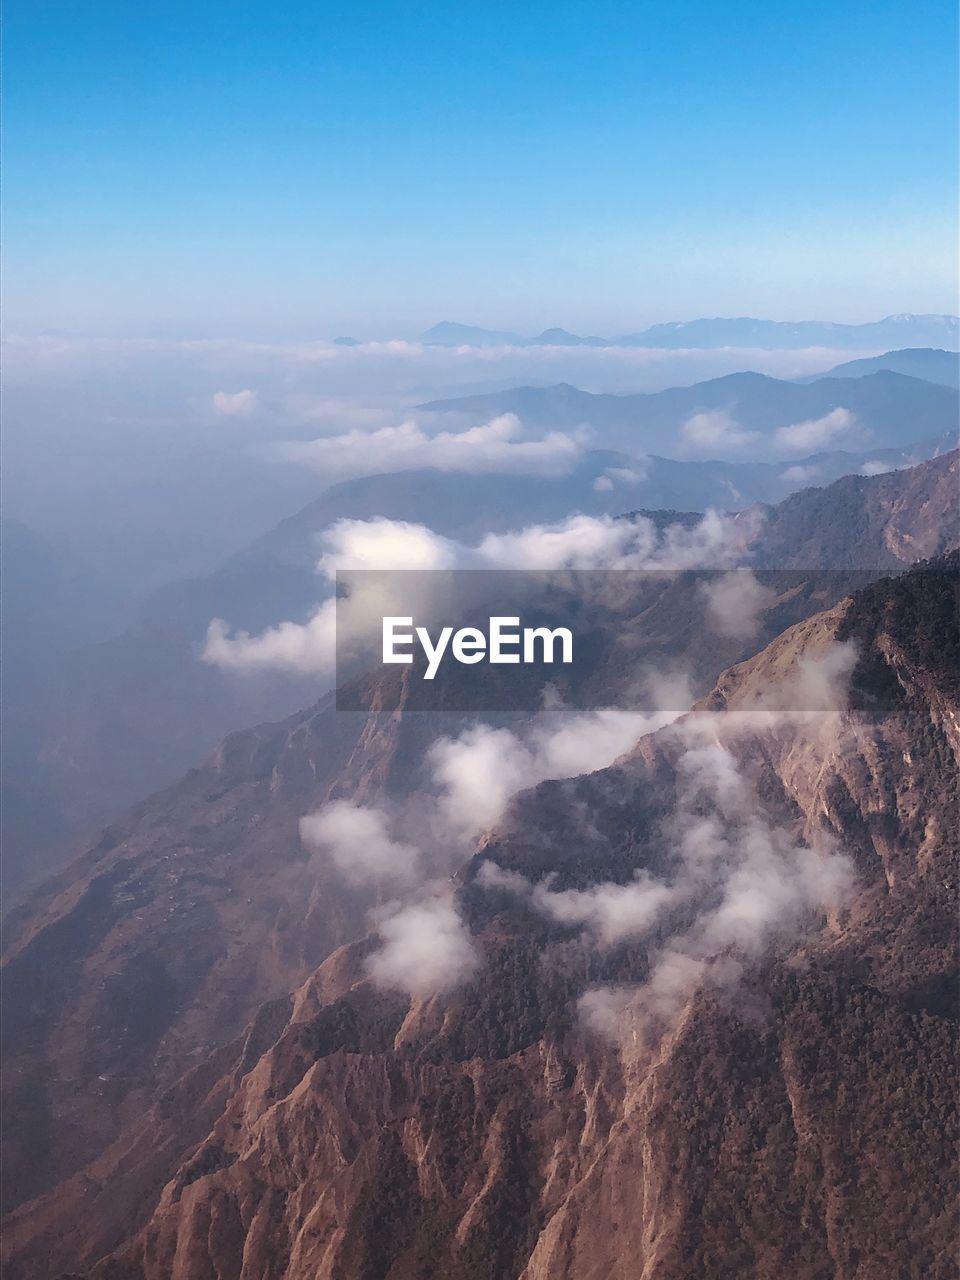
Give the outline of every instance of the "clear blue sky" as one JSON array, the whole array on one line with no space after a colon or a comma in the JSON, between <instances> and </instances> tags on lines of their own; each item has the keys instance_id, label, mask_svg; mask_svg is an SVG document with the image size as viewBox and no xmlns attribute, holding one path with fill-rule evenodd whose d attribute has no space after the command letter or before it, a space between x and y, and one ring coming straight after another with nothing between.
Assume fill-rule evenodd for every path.
<instances>
[{"instance_id":1,"label":"clear blue sky","mask_svg":"<svg viewBox=\"0 0 960 1280\"><path fill-rule=\"evenodd\" d=\"M893 310L955 309L957 38L954 0L822 4L537 0L459 4L377 2L248 4L242 1L7 0L5 15L5 329L127 333L411 333L439 318L532 330L549 323L607 332L706 313L865 320Z\"/></svg>"}]
</instances>

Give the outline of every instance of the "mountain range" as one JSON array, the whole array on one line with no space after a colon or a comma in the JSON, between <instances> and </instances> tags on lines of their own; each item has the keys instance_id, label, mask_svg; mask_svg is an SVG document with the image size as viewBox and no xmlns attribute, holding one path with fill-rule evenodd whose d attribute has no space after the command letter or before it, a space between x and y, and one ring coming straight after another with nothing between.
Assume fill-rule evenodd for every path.
<instances>
[{"instance_id":1,"label":"mountain range","mask_svg":"<svg viewBox=\"0 0 960 1280\"><path fill-rule=\"evenodd\" d=\"M451 346L535 346L539 345L630 346L677 349L731 346L760 349L787 349L811 347L841 348L944 347L956 349L960 322L956 316L899 314L863 324L845 324L816 321L783 322L750 318L714 318L656 324L643 330L608 338L594 336L582 337L561 328L548 328L532 339L509 331L491 330L450 321L442 321L424 332L419 340L428 345Z\"/></svg>"},{"instance_id":2,"label":"mountain range","mask_svg":"<svg viewBox=\"0 0 960 1280\"><path fill-rule=\"evenodd\" d=\"M168 1182L146 1224L89 1274L125 1280L197 1280L205 1274L274 1274L286 1277L386 1276L551 1280L600 1274L622 1280L646 1274L667 1280L878 1275L950 1276L955 1260L956 1127L954 1121L955 947L955 794L944 788L943 754L956 750L956 573L933 570L883 584L785 633L772 648L725 676L708 703L719 726L749 702L751 683L815 658L829 642L856 642L862 655L850 687L853 705L897 688L886 715L867 731L849 710L834 729L838 739L862 740L868 756L834 751L824 767L817 742L791 730L731 739L727 759L746 772L763 750L753 784L770 827L812 841L822 834L842 841L856 863L858 896L843 912L815 914L801 934L753 961L736 985L691 986L661 1026L639 1039L622 993L650 984L650 961L643 945L592 951L569 925L545 922L518 886L537 880L559 896L627 886L637 867L669 875L671 816L684 801L683 756L668 732L646 739L611 769L570 784L547 784L522 799L459 875L458 897L483 966L478 977L446 999L379 994L364 970L365 941L341 950L296 992L290 1009L237 1064L223 1112ZM574 1010L596 992L613 993L615 1028L586 1030ZM949 649L929 644L930 630L951 643Z\"/></svg>"},{"instance_id":3,"label":"mountain range","mask_svg":"<svg viewBox=\"0 0 960 1280\"><path fill-rule=\"evenodd\" d=\"M957 454L885 476L850 477L735 523L754 562L794 571L751 635L719 642L697 628L692 593L667 580L619 643L598 654L597 678L614 703L643 663L688 658L698 709L763 808L751 818L776 846L828 836L852 858L859 888L841 912L820 914L753 961L733 987L694 985L655 1042L610 1043L577 1022L577 1002L590 991L644 990L651 956L628 932L612 947L588 948L569 920L545 918L524 884L548 883L542 893L609 894L642 874L669 875L686 769L682 732L668 728L641 739L616 766L580 779L547 782L519 796L456 873L456 897L482 965L456 992L412 997L372 984L364 963L376 944L365 915L384 895L344 883L302 849L299 816L336 798L371 805L427 796L431 745L478 722L449 714L338 714L330 697L285 721L230 735L204 765L111 824L91 847L8 920L4 963L6 1264L11 1280L73 1274L105 1280L199 1280L203 1276L548 1278L636 1275L635 1264L663 1277L793 1274L799 1280L893 1273L907 1233L921 1276L947 1277L953 1235L949 1176L954 912L949 761L957 749L955 559L848 593L850 578L809 567L901 569L956 545ZM844 711L812 737L790 721L757 740L734 729L757 695L822 662L840 644L856 657Z\"/></svg>"},{"instance_id":4,"label":"mountain range","mask_svg":"<svg viewBox=\"0 0 960 1280\"><path fill-rule=\"evenodd\" d=\"M459 414L483 421L509 412L531 427L571 430L588 425L604 445L633 453L704 454L786 459L829 444L848 449L904 447L914 441L949 434L955 437L958 429L957 396L952 388L884 369L861 377L827 376L808 383L790 382L751 372L728 375L689 386L629 395L596 394L562 383L548 388L523 386L492 393L426 402L418 408L427 413Z\"/></svg>"}]
</instances>

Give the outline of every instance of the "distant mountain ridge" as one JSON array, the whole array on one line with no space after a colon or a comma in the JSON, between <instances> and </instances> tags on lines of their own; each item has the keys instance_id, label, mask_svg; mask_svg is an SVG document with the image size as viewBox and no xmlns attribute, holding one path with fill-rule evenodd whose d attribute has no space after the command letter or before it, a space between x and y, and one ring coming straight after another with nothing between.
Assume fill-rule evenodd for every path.
<instances>
[{"instance_id":1,"label":"distant mountain ridge","mask_svg":"<svg viewBox=\"0 0 960 1280\"><path fill-rule=\"evenodd\" d=\"M627 394L592 393L563 382L551 387L519 386L508 390L427 402L417 407L426 413L458 413L484 420L511 412L531 427L558 430L589 426L595 430L598 444L635 453L657 452L675 455L686 447L702 457L713 449L718 456L728 427L757 434L746 449L743 438L729 437L745 456L755 459L776 455L778 429L820 420L841 407L852 416L833 443L837 448L902 447L917 439L958 433L960 414L956 392L948 387L883 368L860 377L826 376L802 384L752 372L742 372L654 392ZM717 442L686 440L683 433L693 416L703 414L728 414L729 424L718 423Z\"/></svg>"},{"instance_id":2,"label":"distant mountain ridge","mask_svg":"<svg viewBox=\"0 0 960 1280\"><path fill-rule=\"evenodd\" d=\"M817 321L773 321L748 317L699 319L655 324L646 329L608 338L593 336L583 337L560 328L548 328L536 337L525 337L510 331L492 330L445 320L425 331L420 340L428 345L451 346L536 346L540 345L631 346L675 349L689 348L706 349L725 346L783 349L821 346L843 348L899 347L957 347L960 322L956 316L929 314L896 314L874 322L851 324Z\"/></svg>"},{"instance_id":3,"label":"distant mountain ridge","mask_svg":"<svg viewBox=\"0 0 960 1280\"><path fill-rule=\"evenodd\" d=\"M957 352L927 347L923 348L909 348L890 351L878 356L858 359L842 363L822 374L798 381L810 382L822 378L858 378L880 371L893 372L955 388L960 387L960 357Z\"/></svg>"}]
</instances>

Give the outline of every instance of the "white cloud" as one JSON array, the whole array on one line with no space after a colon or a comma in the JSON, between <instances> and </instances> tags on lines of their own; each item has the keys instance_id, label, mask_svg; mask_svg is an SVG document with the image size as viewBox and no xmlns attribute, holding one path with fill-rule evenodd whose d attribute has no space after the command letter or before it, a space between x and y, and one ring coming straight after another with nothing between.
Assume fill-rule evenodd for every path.
<instances>
[{"instance_id":1,"label":"white cloud","mask_svg":"<svg viewBox=\"0 0 960 1280\"><path fill-rule=\"evenodd\" d=\"M864 463L860 472L863 476L868 477L887 474L893 471L894 467L880 460L872 460Z\"/></svg>"},{"instance_id":2,"label":"white cloud","mask_svg":"<svg viewBox=\"0 0 960 1280\"><path fill-rule=\"evenodd\" d=\"M850 437L856 434L860 434L855 416L846 408L836 408L819 419L810 420L779 428L774 437L776 444L789 451L802 452L822 449L834 443L838 437Z\"/></svg>"},{"instance_id":3,"label":"white cloud","mask_svg":"<svg viewBox=\"0 0 960 1280\"><path fill-rule=\"evenodd\" d=\"M684 721L683 730L689 742L704 734L712 740L722 730L727 737L781 727L789 723L804 725L809 730L811 723L830 724L829 718L845 708L850 678L858 658L857 647L853 641L838 642L831 640L817 652L813 639L806 653L801 654L791 666L784 669L776 657L777 678L771 680L771 669L765 665L742 670L735 684L735 692L722 721L710 717L690 716Z\"/></svg>"},{"instance_id":4,"label":"white cloud","mask_svg":"<svg viewBox=\"0 0 960 1280\"><path fill-rule=\"evenodd\" d=\"M202 660L229 672L240 673L273 670L304 674L321 673L329 674L334 668L336 633L335 602L331 599L324 602L305 624L284 621L256 636L242 630L231 635L229 625L222 619L213 619L208 627Z\"/></svg>"},{"instance_id":5,"label":"white cloud","mask_svg":"<svg viewBox=\"0 0 960 1280\"><path fill-rule=\"evenodd\" d=\"M757 432L744 429L738 424L729 411L718 410L701 412L691 416L682 427L680 433L685 452L690 453L701 450L712 450L719 453L737 452L754 443L759 437Z\"/></svg>"},{"instance_id":6,"label":"white cloud","mask_svg":"<svg viewBox=\"0 0 960 1280\"><path fill-rule=\"evenodd\" d=\"M473 547L442 536L423 526L380 518L370 521L342 520L329 527L320 537L321 553L317 568L330 583L341 569L484 569L539 570L724 568L735 564L756 529L750 512L736 520L710 511L692 529L676 522L659 531L651 520L640 516L632 520L576 515L552 525L534 525L506 534L489 534ZM343 646L368 631L370 619L399 611L386 594L390 585L384 580L357 585L348 605L325 601L305 624L285 621L254 637L243 631L232 636L225 620L215 618L209 626L203 659L230 671L278 669L303 673L331 673L334 667L336 635ZM415 603L424 619L432 607L427 594L434 585L425 578L417 585L425 598L411 602L411 582L405 580L402 614L408 614Z\"/></svg>"},{"instance_id":7,"label":"white cloud","mask_svg":"<svg viewBox=\"0 0 960 1280\"><path fill-rule=\"evenodd\" d=\"M585 925L601 944L611 946L627 938L640 936L655 924L663 911L676 900L677 890L638 869L633 881L626 884L605 882L583 890L552 891L548 885L540 884L533 890L533 903L543 912L559 923Z\"/></svg>"},{"instance_id":8,"label":"white cloud","mask_svg":"<svg viewBox=\"0 0 960 1280\"><path fill-rule=\"evenodd\" d=\"M525 897L530 890L530 883L522 874L502 868L495 862L488 860L482 863L476 877L477 883L484 887L503 890Z\"/></svg>"},{"instance_id":9,"label":"white cloud","mask_svg":"<svg viewBox=\"0 0 960 1280\"><path fill-rule=\"evenodd\" d=\"M410 884L416 881L420 868L420 853L415 847L392 839L388 834L386 816L380 809L360 807L348 800L338 800L300 819L300 838L307 848L328 858L346 880L354 884L376 884L383 882Z\"/></svg>"},{"instance_id":10,"label":"white cloud","mask_svg":"<svg viewBox=\"0 0 960 1280\"><path fill-rule=\"evenodd\" d=\"M431 746L428 757L434 784L439 790L436 813L444 826L462 840L470 839L492 825L501 816L511 796L546 779L568 777L605 768L631 748L642 735L668 724L680 710L642 711L606 708L587 712L562 712L545 715L542 720L518 732L482 725L469 728L456 738L442 738Z\"/></svg>"},{"instance_id":11,"label":"white cloud","mask_svg":"<svg viewBox=\"0 0 960 1280\"><path fill-rule=\"evenodd\" d=\"M422 525L379 517L367 521L342 519L327 528L320 536L321 554L317 565L318 571L332 581L339 570L426 570L447 569L463 566L468 557L468 550L463 545L436 533Z\"/></svg>"},{"instance_id":12,"label":"white cloud","mask_svg":"<svg viewBox=\"0 0 960 1280\"><path fill-rule=\"evenodd\" d=\"M701 585L706 599L706 619L709 626L718 634L726 637L747 639L758 634L762 613L772 605L776 597L773 589L759 582L750 570L733 570Z\"/></svg>"},{"instance_id":13,"label":"white cloud","mask_svg":"<svg viewBox=\"0 0 960 1280\"><path fill-rule=\"evenodd\" d=\"M202 660L234 672L272 670L331 676L335 665L338 630L344 651L352 638L363 634L371 619L395 613L398 606L390 601L386 580L358 580L348 608L342 600L339 613L334 598L325 600L306 623L283 622L254 637L243 630L231 636L227 622L215 618L209 626ZM321 554L316 568L332 584L339 570L442 569L456 567L464 548L420 525L380 518L369 521L341 520L330 526L320 537ZM403 603L410 604L409 585ZM425 589L431 584L425 579L422 584Z\"/></svg>"},{"instance_id":14,"label":"white cloud","mask_svg":"<svg viewBox=\"0 0 960 1280\"><path fill-rule=\"evenodd\" d=\"M257 391L250 389L246 389L235 392L217 391L212 398L212 402L215 412L221 416L248 417L255 413L259 407L259 397Z\"/></svg>"},{"instance_id":15,"label":"white cloud","mask_svg":"<svg viewBox=\"0 0 960 1280\"><path fill-rule=\"evenodd\" d=\"M779 478L790 483L805 483L816 478L820 473L820 468L815 465L794 465L781 472Z\"/></svg>"},{"instance_id":16,"label":"white cloud","mask_svg":"<svg viewBox=\"0 0 960 1280\"><path fill-rule=\"evenodd\" d=\"M461 919L449 890L438 890L434 896L403 906L396 904L381 916L376 926L382 945L366 960L366 969L375 986L401 990L413 996L424 996L450 990L469 978L479 966L479 958L467 928Z\"/></svg>"},{"instance_id":17,"label":"white cloud","mask_svg":"<svg viewBox=\"0 0 960 1280\"><path fill-rule=\"evenodd\" d=\"M646 471L637 466L632 467L609 467L593 481L593 489L598 492L608 492L613 490L617 487L630 487L641 483L646 477Z\"/></svg>"},{"instance_id":18,"label":"white cloud","mask_svg":"<svg viewBox=\"0 0 960 1280\"><path fill-rule=\"evenodd\" d=\"M540 439L525 439L522 425L516 415L506 414L459 432L441 431L431 436L412 420L370 431L357 429L304 442L289 442L276 447L283 458L307 465L331 480L425 468L449 472L559 476L569 473L578 462L582 449L581 441L570 433L552 432Z\"/></svg>"},{"instance_id":19,"label":"white cloud","mask_svg":"<svg viewBox=\"0 0 960 1280\"><path fill-rule=\"evenodd\" d=\"M850 680L859 656L856 644L852 640L839 643L833 643L820 655L802 655L798 661L797 671L793 681L784 682L784 706L811 712L837 712L845 704Z\"/></svg>"},{"instance_id":20,"label":"white cloud","mask_svg":"<svg viewBox=\"0 0 960 1280\"><path fill-rule=\"evenodd\" d=\"M581 569L669 569L727 567L737 562L748 535L749 515L741 524L710 510L693 528L675 522L661 531L646 517L623 519L577 515L552 525L534 525L516 532L486 535L477 550L486 567L538 570Z\"/></svg>"}]
</instances>

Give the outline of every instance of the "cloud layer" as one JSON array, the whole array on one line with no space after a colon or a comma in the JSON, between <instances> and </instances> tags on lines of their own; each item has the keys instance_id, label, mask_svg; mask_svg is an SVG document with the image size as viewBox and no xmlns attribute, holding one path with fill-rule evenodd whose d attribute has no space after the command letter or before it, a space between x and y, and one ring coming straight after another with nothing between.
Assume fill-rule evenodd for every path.
<instances>
[{"instance_id":1,"label":"cloud layer","mask_svg":"<svg viewBox=\"0 0 960 1280\"><path fill-rule=\"evenodd\" d=\"M357 429L304 442L291 442L277 446L277 453L285 459L307 465L331 482L355 477L428 468L445 472L562 476L574 469L582 451L582 439L569 433L551 432L540 438L524 438L524 428L516 415L504 414L485 423L458 432L441 431L430 436L413 420L369 431Z\"/></svg>"}]
</instances>

